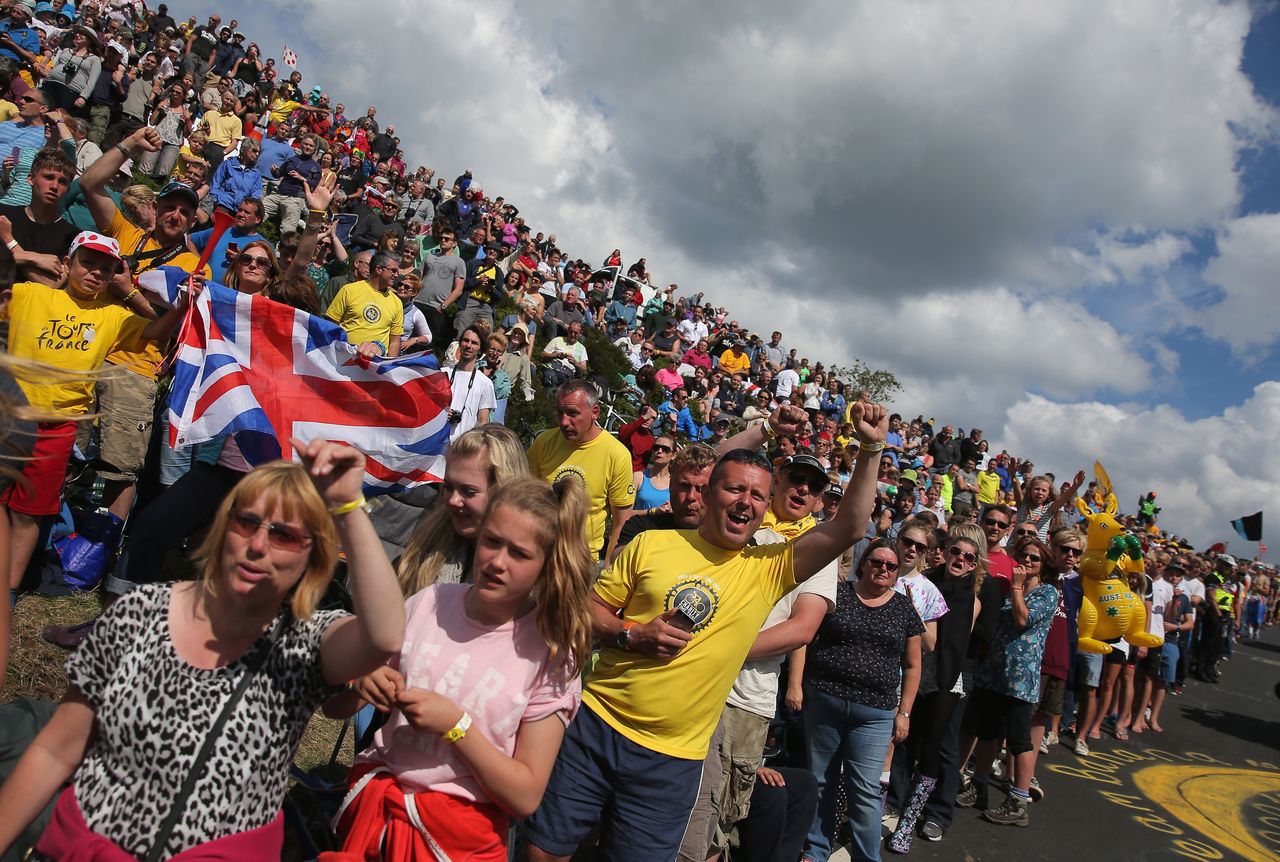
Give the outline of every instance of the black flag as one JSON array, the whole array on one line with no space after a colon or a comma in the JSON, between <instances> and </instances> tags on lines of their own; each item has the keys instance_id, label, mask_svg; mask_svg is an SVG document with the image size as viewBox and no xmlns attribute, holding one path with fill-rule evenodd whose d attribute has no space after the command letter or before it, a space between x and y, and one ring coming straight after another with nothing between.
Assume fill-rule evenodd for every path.
<instances>
[{"instance_id":1,"label":"black flag","mask_svg":"<svg viewBox=\"0 0 1280 862\"><path fill-rule=\"evenodd\" d=\"M1263 513L1260 511L1251 515L1244 516L1231 522L1234 529L1245 541L1258 542L1262 541L1263 521Z\"/></svg>"}]
</instances>

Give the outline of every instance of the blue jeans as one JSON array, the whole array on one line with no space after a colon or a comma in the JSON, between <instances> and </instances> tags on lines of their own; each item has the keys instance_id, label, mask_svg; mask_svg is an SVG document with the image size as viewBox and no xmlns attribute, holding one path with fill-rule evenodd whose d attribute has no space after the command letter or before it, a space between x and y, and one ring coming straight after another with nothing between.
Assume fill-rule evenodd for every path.
<instances>
[{"instance_id":1,"label":"blue jeans","mask_svg":"<svg viewBox=\"0 0 1280 862\"><path fill-rule=\"evenodd\" d=\"M837 832L836 809L840 771L843 766L853 844L849 849L853 860L880 861L882 803L879 779L892 735L895 711L872 708L823 693L807 686L803 714L807 743L808 765L818 784L819 800L818 811L806 841L805 856L815 862L826 862L832 851L833 840Z\"/></svg>"}]
</instances>

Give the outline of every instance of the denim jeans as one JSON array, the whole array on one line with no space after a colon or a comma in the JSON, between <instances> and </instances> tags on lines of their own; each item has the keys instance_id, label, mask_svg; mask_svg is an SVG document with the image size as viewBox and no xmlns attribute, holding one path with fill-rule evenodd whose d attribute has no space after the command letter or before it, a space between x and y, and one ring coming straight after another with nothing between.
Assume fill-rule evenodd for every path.
<instances>
[{"instance_id":1,"label":"denim jeans","mask_svg":"<svg viewBox=\"0 0 1280 862\"><path fill-rule=\"evenodd\" d=\"M815 862L827 862L838 827L836 820L836 804L841 767L843 765L853 845L849 848L852 860L880 861L882 803L879 779L892 735L895 711L872 708L823 693L807 686L803 714L807 743L808 765L818 784L819 798L818 811L806 841L805 856Z\"/></svg>"}]
</instances>

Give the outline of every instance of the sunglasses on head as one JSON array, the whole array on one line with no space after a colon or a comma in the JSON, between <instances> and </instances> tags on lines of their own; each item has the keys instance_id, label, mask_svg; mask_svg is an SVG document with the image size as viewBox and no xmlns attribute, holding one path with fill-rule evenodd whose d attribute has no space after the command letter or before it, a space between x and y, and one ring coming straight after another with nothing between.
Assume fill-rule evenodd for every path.
<instances>
[{"instance_id":1,"label":"sunglasses on head","mask_svg":"<svg viewBox=\"0 0 1280 862\"><path fill-rule=\"evenodd\" d=\"M313 537L300 528L277 522L266 522L254 513L241 511L233 514L229 522L229 528L238 535L247 539L254 538L261 528L266 528L269 545L277 550L294 551L303 551L313 543Z\"/></svg>"},{"instance_id":2,"label":"sunglasses on head","mask_svg":"<svg viewBox=\"0 0 1280 862\"><path fill-rule=\"evenodd\" d=\"M974 563L977 561L977 556L971 552L964 551L957 546L952 546L947 551L948 555L954 558L962 558L965 562Z\"/></svg>"}]
</instances>

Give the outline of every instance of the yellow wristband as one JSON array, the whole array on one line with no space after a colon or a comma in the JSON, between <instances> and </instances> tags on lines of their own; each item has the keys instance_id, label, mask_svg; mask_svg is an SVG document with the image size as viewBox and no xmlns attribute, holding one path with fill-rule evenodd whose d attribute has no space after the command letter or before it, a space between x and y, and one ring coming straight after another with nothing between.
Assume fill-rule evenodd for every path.
<instances>
[{"instance_id":1,"label":"yellow wristband","mask_svg":"<svg viewBox=\"0 0 1280 862\"><path fill-rule=\"evenodd\" d=\"M122 302L126 303L130 301L135 295L139 295L141 292L139 288L135 288L130 292L123 298Z\"/></svg>"},{"instance_id":2,"label":"yellow wristband","mask_svg":"<svg viewBox=\"0 0 1280 862\"><path fill-rule=\"evenodd\" d=\"M337 506L332 507L328 509L330 515L337 516L349 513L366 505L366 498L362 495L353 501Z\"/></svg>"},{"instance_id":3,"label":"yellow wristband","mask_svg":"<svg viewBox=\"0 0 1280 862\"><path fill-rule=\"evenodd\" d=\"M884 450L886 447L884 442L880 442L869 444L861 442L859 444L859 450L870 454L874 454Z\"/></svg>"}]
</instances>

